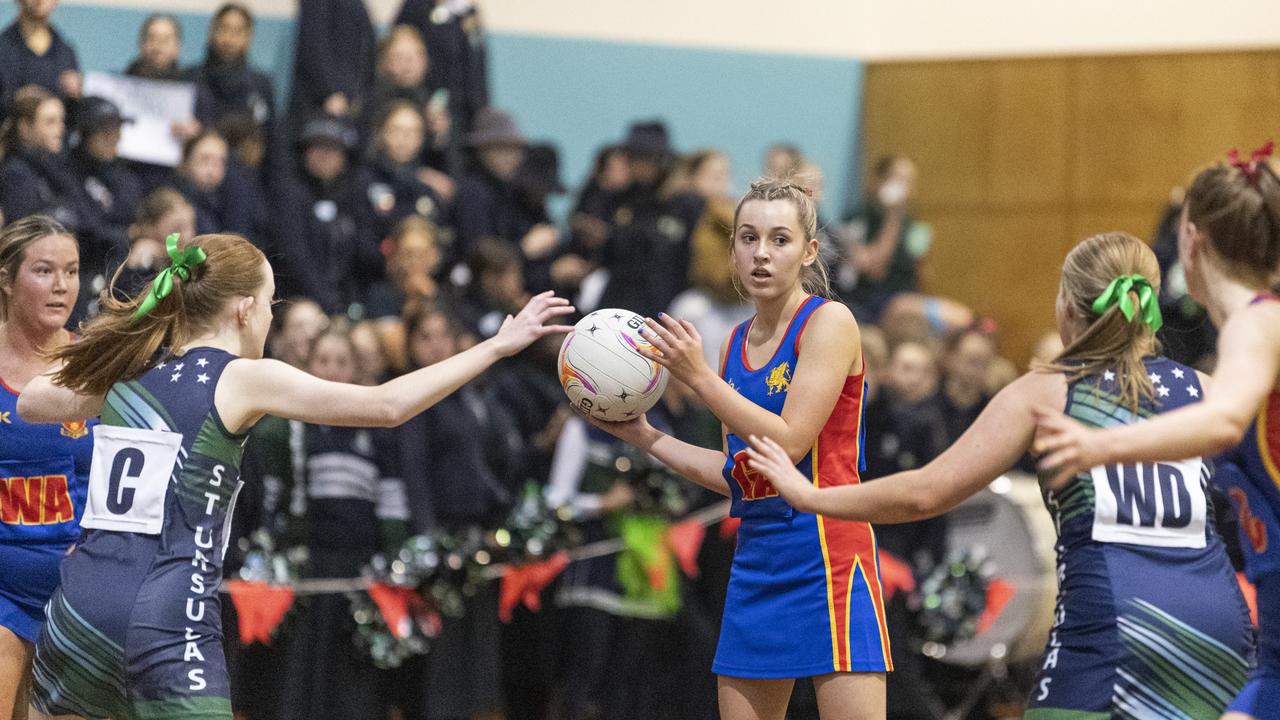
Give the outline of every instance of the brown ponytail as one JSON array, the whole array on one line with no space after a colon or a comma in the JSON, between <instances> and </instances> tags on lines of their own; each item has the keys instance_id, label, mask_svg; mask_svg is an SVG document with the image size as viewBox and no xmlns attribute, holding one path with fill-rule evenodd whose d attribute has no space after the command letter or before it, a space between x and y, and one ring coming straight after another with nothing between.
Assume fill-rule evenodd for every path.
<instances>
[{"instance_id":1,"label":"brown ponytail","mask_svg":"<svg viewBox=\"0 0 1280 720\"><path fill-rule=\"evenodd\" d=\"M101 314L83 326L79 342L66 345L52 355L65 364L54 377L55 383L86 395L103 395L116 382L134 378L144 370L162 348L177 348L214 329L218 317L231 302L257 293L262 288L265 256L245 238L236 235L218 234L200 236L179 242L179 249L197 245L206 252L206 261L191 268L188 280L173 274L173 291L158 302L150 313L135 320L134 314L150 290L151 282L142 293L129 300L119 300L113 291L118 271L110 286L101 293Z\"/></svg>"},{"instance_id":2,"label":"brown ponytail","mask_svg":"<svg viewBox=\"0 0 1280 720\"><path fill-rule=\"evenodd\" d=\"M1280 178L1266 160L1261 160L1252 173L1231 165L1217 165L1205 169L1196 176L1186 193L1188 219L1207 240L1213 254L1225 264L1232 274L1245 279L1256 287L1275 287L1280 269Z\"/></svg>"},{"instance_id":3,"label":"brown ponytail","mask_svg":"<svg viewBox=\"0 0 1280 720\"><path fill-rule=\"evenodd\" d=\"M1115 372L1121 403L1134 412L1141 401L1155 399L1155 389L1142 359L1158 350L1154 331L1144 323L1141 312L1135 312L1132 319L1127 319L1118 306L1113 306L1100 316L1095 315L1091 306L1116 277L1138 273L1145 277L1158 296L1161 280L1157 259L1149 247L1136 237L1124 232L1109 232L1090 237L1077 245L1064 260L1060 292L1064 301L1082 318L1095 318L1088 326L1053 362L1035 366L1038 371L1066 373L1070 382L1097 375L1109 370ZM1137 293L1130 292L1134 307L1138 305Z\"/></svg>"},{"instance_id":4,"label":"brown ponytail","mask_svg":"<svg viewBox=\"0 0 1280 720\"><path fill-rule=\"evenodd\" d=\"M818 237L816 193L815 189L820 178L809 174L793 173L785 176L768 176L760 178L753 182L749 190L739 201L734 212L732 233L736 233L740 212L747 202L755 200L771 201L784 200L794 204L806 241ZM828 298L832 296L827 265L820 245L814 264L802 268L800 280L804 292ZM743 295L741 281L735 269L732 278L735 288Z\"/></svg>"}]
</instances>

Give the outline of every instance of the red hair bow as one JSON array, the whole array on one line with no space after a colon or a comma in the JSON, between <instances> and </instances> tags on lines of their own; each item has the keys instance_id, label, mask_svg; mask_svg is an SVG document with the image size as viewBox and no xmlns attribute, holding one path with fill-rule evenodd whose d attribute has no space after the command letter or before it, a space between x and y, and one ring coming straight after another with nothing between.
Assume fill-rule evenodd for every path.
<instances>
[{"instance_id":1,"label":"red hair bow","mask_svg":"<svg viewBox=\"0 0 1280 720\"><path fill-rule=\"evenodd\" d=\"M1261 164L1271 156L1274 148L1274 141L1268 141L1265 145L1253 151L1248 161L1242 160L1237 149L1233 148L1228 153L1228 160L1231 165L1241 170L1249 183L1255 187L1258 186L1259 169Z\"/></svg>"}]
</instances>

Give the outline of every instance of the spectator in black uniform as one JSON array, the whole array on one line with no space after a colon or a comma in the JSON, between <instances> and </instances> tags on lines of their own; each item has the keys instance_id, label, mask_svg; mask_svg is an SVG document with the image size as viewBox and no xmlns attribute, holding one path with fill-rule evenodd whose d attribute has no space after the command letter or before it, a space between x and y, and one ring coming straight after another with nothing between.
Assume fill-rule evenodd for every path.
<instances>
[{"instance_id":1,"label":"spectator in black uniform","mask_svg":"<svg viewBox=\"0 0 1280 720\"><path fill-rule=\"evenodd\" d=\"M555 227L530 216L515 181L524 159L526 143L510 114L489 107L477 115L474 130L468 135L467 144L475 152L476 168L459 182L455 204L456 250L459 259L464 261L480 238L497 238L520 247L525 256L532 258L544 257L559 244L559 233Z\"/></svg>"},{"instance_id":2,"label":"spectator in black uniform","mask_svg":"<svg viewBox=\"0 0 1280 720\"><path fill-rule=\"evenodd\" d=\"M946 435L944 447L948 447L956 441L976 419L991 398L988 392L988 373L997 354L993 337L979 324L955 333L947 340L942 353L942 379L935 401L940 408Z\"/></svg>"},{"instance_id":3,"label":"spectator in black uniform","mask_svg":"<svg viewBox=\"0 0 1280 720\"><path fill-rule=\"evenodd\" d=\"M184 144L182 161L172 179L173 186L181 192L197 210L197 228L200 233L230 232L243 235L261 245L263 239L258 232L265 210L258 186L249 178L247 172L229 158L229 145L220 133L212 129L204 129Z\"/></svg>"},{"instance_id":4,"label":"spectator in black uniform","mask_svg":"<svg viewBox=\"0 0 1280 720\"><path fill-rule=\"evenodd\" d=\"M107 278L114 281L113 289L117 298L126 299L136 297L169 261L164 239L173 232L184 238L195 236L195 210L181 194L171 188L160 188L146 197L140 204L135 220L128 228L128 249L122 263L112 258L107 270ZM90 315L96 314L96 298L91 303ZM119 276L114 273L122 265Z\"/></svg>"},{"instance_id":5,"label":"spectator in black uniform","mask_svg":"<svg viewBox=\"0 0 1280 720\"><path fill-rule=\"evenodd\" d=\"M513 466L519 453L520 434L503 407L484 402L482 382L465 385L398 429L399 456L414 529L420 533L437 527L456 535L502 521L511 505L513 480L525 477L521 469ZM414 678L404 683L422 695L407 702L406 720L466 719L501 711L502 703L500 636L497 615L496 584L489 583L465 600L465 614L460 618L445 618L444 626L424 662L406 665L406 674ZM411 366L423 367L453 356L465 340L460 326L440 307L423 306L405 316Z\"/></svg>"},{"instance_id":6,"label":"spectator in black uniform","mask_svg":"<svg viewBox=\"0 0 1280 720\"><path fill-rule=\"evenodd\" d=\"M283 284L289 294L298 294L316 300L327 314L362 314L368 287L383 274L383 258L373 233L367 194L368 174L350 161L357 144L356 131L351 125L335 118L318 117L304 125L300 143L302 159L300 170L276 189L273 210Z\"/></svg>"},{"instance_id":7,"label":"spectator in black uniform","mask_svg":"<svg viewBox=\"0 0 1280 720\"><path fill-rule=\"evenodd\" d=\"M487 52L478 10L472 0L405 0L395 20L396 24L409 24L422 34L427 46L430 68L427 83L433 89L445 89L449 92L451 113L461 128L472 128L477 114L490 103L487 73Z\"/></svg>"},{"instance_id":8,"label":"spectator in black uniform","mask_svg":"<svg viewBox=\"0 0 1280 720\"><path fill-rule=\"evenodd\" d=\"M183 80L178 64L181 47L182 35L180 23L174 15L166 13L155 13L145 19L139 31L138 54L125 70L126 75L148 79L171 81Z\"/></svg>"},{"instance_id":9,"label":"spectator in black uniform","mask_svg":"<svg viewBox=\"0 0 1280 720\"><path fill-rule=\"evenodd\" d=\"M78 98L82 91L82 78L75 50L49 22L58 0L18 0L19 14L16 20L0 34L0 118L10 113L19 90L29 85L36 85L65 100Z\"/></svg>"},{"instance_id":10,"label":"spectator in black uniform","mask_svg":"<svg viewBox=\"0 0 1280 720\"><path fill-rule=\"evenodd\" d=\"M63 153L65 118L63 102L40 89L25 90L15 105L11 116L6 119L0 136L4 151L4 160L0 170L0 206L7 223L38 213L52 216L72 232L77 232L93 220L92 213Z\"/></svg>"},{"instance_id":11,"label":"spectator in black uniform","mask_svg":"<svg viewBox=\"0 0 1280 720\"><path fill-rule=\"evenodd\" d=\"M356 122L361 117L374 76L376 44L375 32L363 0L300 0L297 18L297 36L290 107L295 137L307 119L322 113Z\"/></svg>"},{"instance_id":12,"label":"spectator in black uniform","mask_svg":"<svg viewBox=\"0 0 1280 720\"><path fill-rule=\"evenodd\" d=\"M143 196L140 183L125 161L119 159L118 150L122 126L126 121L116 104L103 98L88 97L82 100L77 124L79 143L71 154L72 168L87 201L94 211L94 220L80 232L82 278L86 277L91 281L82 285L91 289L90 296L94 295L105 286L103 277L110 261L118 265L129 253L129 228L135 221Z\"/></svg>"},{"instance_id":13,"label":"spectator in black uniform","mask_svg":"<svg viewBox=\"0 0 1280 720\"><path fill-rule=\"evenodd\" d=\"M238 3L226 3L216 11L210 23L209 40L204 62L186 71L188 79L196 85L195 118L207 127L224 129L224 123L250 120L259 129L261 138L267 142L274 136L275 117L273 84L270 76L251 67L248 62L248 53L253 41L254 19L247 7ZM231 143L234 155L237 143Z\"/></svg>"},{"instance_id":14,"label":"spectator in black uniform","mask_svg":"<svg viewBox=\"0 0 1280 720\"><path fill-rule=\"evenodd\" d=\"M570 250L593 267L601 261L605 244L612 229L612 222L618 197L631 185L630 167L623 146L612 145L601 148L594 160L591 175L580 191L570 221L571 235Z\"/></svg>"},{"instance_id":15,"label":"spectator in black uniform","mask_svg":"<svg viewBox=\"0 0 1280 720\"><path fill-rule=\"evenodd\" d=\"M561 261L569 252L548 211L547 204L551 196L563 194L566 190L560 178L558 151L554 145L547 143L531 143L526 148L524 159L514 181L518 191L518 199L526 222L531 228L542 227L555 229L554 235L545 232L547 238L554 239L554 243L530 244L524 248L527 262L526 283L534 293L555 288L574 290L585 273L585 265L575 257Z\"/></svg>"},{"instance_id":16,"label":"spectator in black uniform","mask_svg":"<svg viewBox=\"0 0 1280 720\"><path fill-rule=\"evenodd\" d=\"M701 217L704 201L693 193L666 194L662 188L672 167L673 156L665 124L654 121L632 124L625 144L632 184L620 195L614 212L613 227L603 253L602 266L611 274L600 307L624 307L648 317L667 309L671 301L688 286L691 236Z\"/></svg>"},{"instance_id":17,"label":"spectator in black uniform","mask_svg":"<svg viewBox=\"0 0 1280 720\"><path fill-rule=\"evenodd\" d=\"M415 214L439 226L443 216L440 198L424 181L425 168L420 161L422 147L425 136L425 119L420 108L408 100L395 100L386 106L374 128L375 134L371 139L373 152L369 168L372 182L368 189L368 197L375 220L373 231L379 240L384 239L401 220Z\"/></svg>"},{"instance_id":18,"label":"spectator in black uniform","mask_svg":"<svg viewBox=\"0 0 1280 720\"><path fill-rule=\"evenodd\" d=\"M441 255L438 240L438 232L434 225L420 216L410 215L402 220L382 242L386 254L386 278L373 284L369 292L366 315L370 319L398 324L406 307L415 303L431 303L441 299L443 290L436 277L440 265Z\"/></svg>"}]
</instances>

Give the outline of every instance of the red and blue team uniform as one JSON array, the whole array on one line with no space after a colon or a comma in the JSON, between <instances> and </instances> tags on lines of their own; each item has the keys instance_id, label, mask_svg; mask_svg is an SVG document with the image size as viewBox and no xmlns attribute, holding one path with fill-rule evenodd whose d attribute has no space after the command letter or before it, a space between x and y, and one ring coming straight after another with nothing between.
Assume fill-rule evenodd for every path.
<instances>
[{"instance_id":1,"label":"red and blue team uniform","mask_svg":"<svg viewBox=\"0 0 1280 720\"><path fill-rule=\"evenodd\" d=\"M58 586L60 561L80 533L79 521L84 507L86 485L92 454L92 423L32 424L22 421L16 410L18 393L0 380L0 624L27 642L34 642L44 621L44 606Z\"/></svg>"},{"instance_id":2,"label":"red and blue team uniform","mask_svg":"<svg viewBox=\"0 0 1280 720\"><path fill-rule=\"evenodd\" d=\"M869 523L838 520L795 511L746 460L746 441L732 433L727 435L728 456L723 472L732 494L731 515L741 519L713 672L722 675L747 678L796 678L840 672L884 672L892 668L874 533ZM744 354L751 320L734 328L721 375L736 391L772 413L781 414L794 370L800 361L799 342L809 318L828 300L809 296L797 310L774 356L760 368L751 368ZM817 486L826 487L857 484L862 453L862 408L865 385L862 373L847 378L834 408L812 448L796 467Z\"/></svg>"},{"instance_id":3,"label":"red and blue team uniform","mask_svg":"<svg viewBox=\"0 0 1280 720\"><path fill-rule=\"evenodd\" d=\"M1227 710L1246 713L1262 720L1280 720L1280 390L1271 393L1261 407L1256 418L1240 443L1219 458L1217 481L1226 491L1237 513L1241 546L1245 557L1246 575L1257 588L1257 619L1259 624L1257 667L1246 686ZM1254 302L1280 302L1276 296L1265 294L1256 298Z\"/></svg>"}]
</instances>

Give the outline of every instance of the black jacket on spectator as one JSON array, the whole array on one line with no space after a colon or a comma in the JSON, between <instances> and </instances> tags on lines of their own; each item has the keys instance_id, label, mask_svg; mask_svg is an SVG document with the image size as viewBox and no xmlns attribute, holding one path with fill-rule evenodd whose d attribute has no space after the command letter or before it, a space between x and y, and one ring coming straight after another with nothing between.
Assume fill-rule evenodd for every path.
<instances>
[{"instance_id":1,"label":"black jacket on spectator","mask_svg":"<svg viewBox=\"0 0 1280 720\"><path fill-rule=\"evenodd\" d=\"M227 116L238 113L252 118L255 124L262 130L264 141L269 142L273 136L275 120L274 89L271 77L250 67L246 61L226 62L209 55L202 64L188 69L185 73L189 81L195 84L196 89L195 118L207 126L215 126Z\"/></svg>"},{"instance_id":2,"label":"black jacket on spectator","mask_svg":"<svg viewBox=\"0 0 1280 720\"><path fill-rule=\"evenodd\" d=\"M309 176L296 176L284 182L274 194L272 207L275 224L276 250L281 259L279 273L287 294L298 294L316 300L327 314L346 313L353 303L363 303L370 284L382 274L384 261L370 229L372 225L365 196L369 181L365 171L356 169L348 171L331 183L325 184Z\"/></svg>"},{"instance_id":3,"label":"black jacket on spectator","mask_svg":"<svg viewBox=\"0 0 1280 720\"><path fill-rule=\"evenodd\" d=\"M436 527L453 530L475 524L485 525L502 519L512 501L511 478L518 477L512 458L518 453L519 434L501 406L487 402L481 388L473 383L466 385L401 426L399 433L400 458L414 531L421 532Z\"/></svg>"},{"instance_id":4,"label":"black jacket on spectator","mask_svg":"<svg viewBox=\"0 0 1280 720\"><path fill-rule=\"evenodd\" d=\"M0 205L7 223L27 216L38 213L49 214L74 233L86 228L96 219L64 155L24 148L17 151L0 166Z\"/></svg>"},{"instance_id":5,"label":"black jacket on spectator","mask_svg":"<svg viewBox=\"0 0 1280 720\"><path fill-rule=\"evenodd\" d=\"M143 197L141 184L125 160L118 159L104 163L90 156L78 147L72 154L72 168L87 201L95 211L95 219L91 225L81 230L80 237L82 267L98 272L104 271L108 266L108 258L117 264L127 258L130 242L127 229L134 222Z\"/></svg>"},{"instance_id":6,"label":"black jacket on spectator","mask_svg":"<svg viewBox=\"0 0 1280 720\"><path fill-rule=\"evenodd\" d=\"M300 0L297 21L297 37L290 111L299 127L304 119L318 111L330 95L340 92L346 94L354 112L361 113L367 90L373 82L376 56L376 36L363 0Z\"/></svg>"},{"instance_id":7,"label":"black jacket on spectator","mask_svg":"<svg viewBox=\"0 0 1280 720\"><path fill-rule=\"evenodd\" d=\"M703 200L691 194L680 194L667 198L661 197L655 186L635 185L621 197L615 212L613 230L604 249L602 267L610 271L611 278L599 306L624 308L645 316L653 316L666 309L671 301L688 286L688 271L690 255L690 239L702 213Z\"/></svg>"},{"instance_id":8,"label":"black jacket on spectator","mask_svg":"<svg viewBox=\"0 0 1280 720\"><path fill-rule=\"evenodd\" d=\"M27 46L20 32L17 20L0 34L0 115L6 115L11 107L17 90L24 86L32 84L41 86L56 96L62 96L60 77L64 71L79 71L80 67L74 48L64 40L56 29L50 28L52 39L50 47L43 56L34 54Z\"/></svg>"},{"instance_id":9,"label":"black jacket on spectator","mask_svg":"<svg viewBox=\"0 0 1280 720\"><path fill-rule=\"evenodd\" d=\"M370 181L367 194L374 222L373 232L378 241L386 238L398 223L408 216L416 213L439 226L442 220L441 203L435 192L419 180L416 174L418 165L397 166L384 157L378 156L370 166Z\"/></svg>"},{"instance_id":10,"label":"black jacket on spectator","mask_svg":"<svg viewBox=\"0 0 1280 720\"><path fill-rule=\"evenodd\" d=\"M466 258L477 240L487 237L494 237L517 244L537 221L529 216L520 198L519 191L511 182L501 180L482 168L478 168L459 182L454 205L454 223L457 233L455 246L461 260Z\"/></svg>"},{"instance_id":11,"label":"black jacket on spectator","mask_svg":"<svg viewBox=\"0 0 1280 720\"><path fill-rule=\"evenodd\" d=\"M233 161L228 161L225 177L221 185L213 191L201 190L180 174L174 174L171 183L195 208L197 232L201 234L212 233L235 233L247 237L260 247L264 247L265 243L260 231L265 215L265 197L258 179L249 171Z\"/></svg>"},{"instance_id":12,"label":"black jacket on spectator","mask_svg":"<svg viewBox=\"0 0 1280 720\"><path fill-rule=\"evenodd\" d=\"M427 84L430 88L446 88L450 93L450 111L455 120L455 134L464 128L469 128L476 111L490 104L487 71L487 55L477 9L473 5L460 15L450 13L441 0L404 0L394 23L411 25L422 33L428 50L429 64Z\"/></svg>"}]
</instances>

